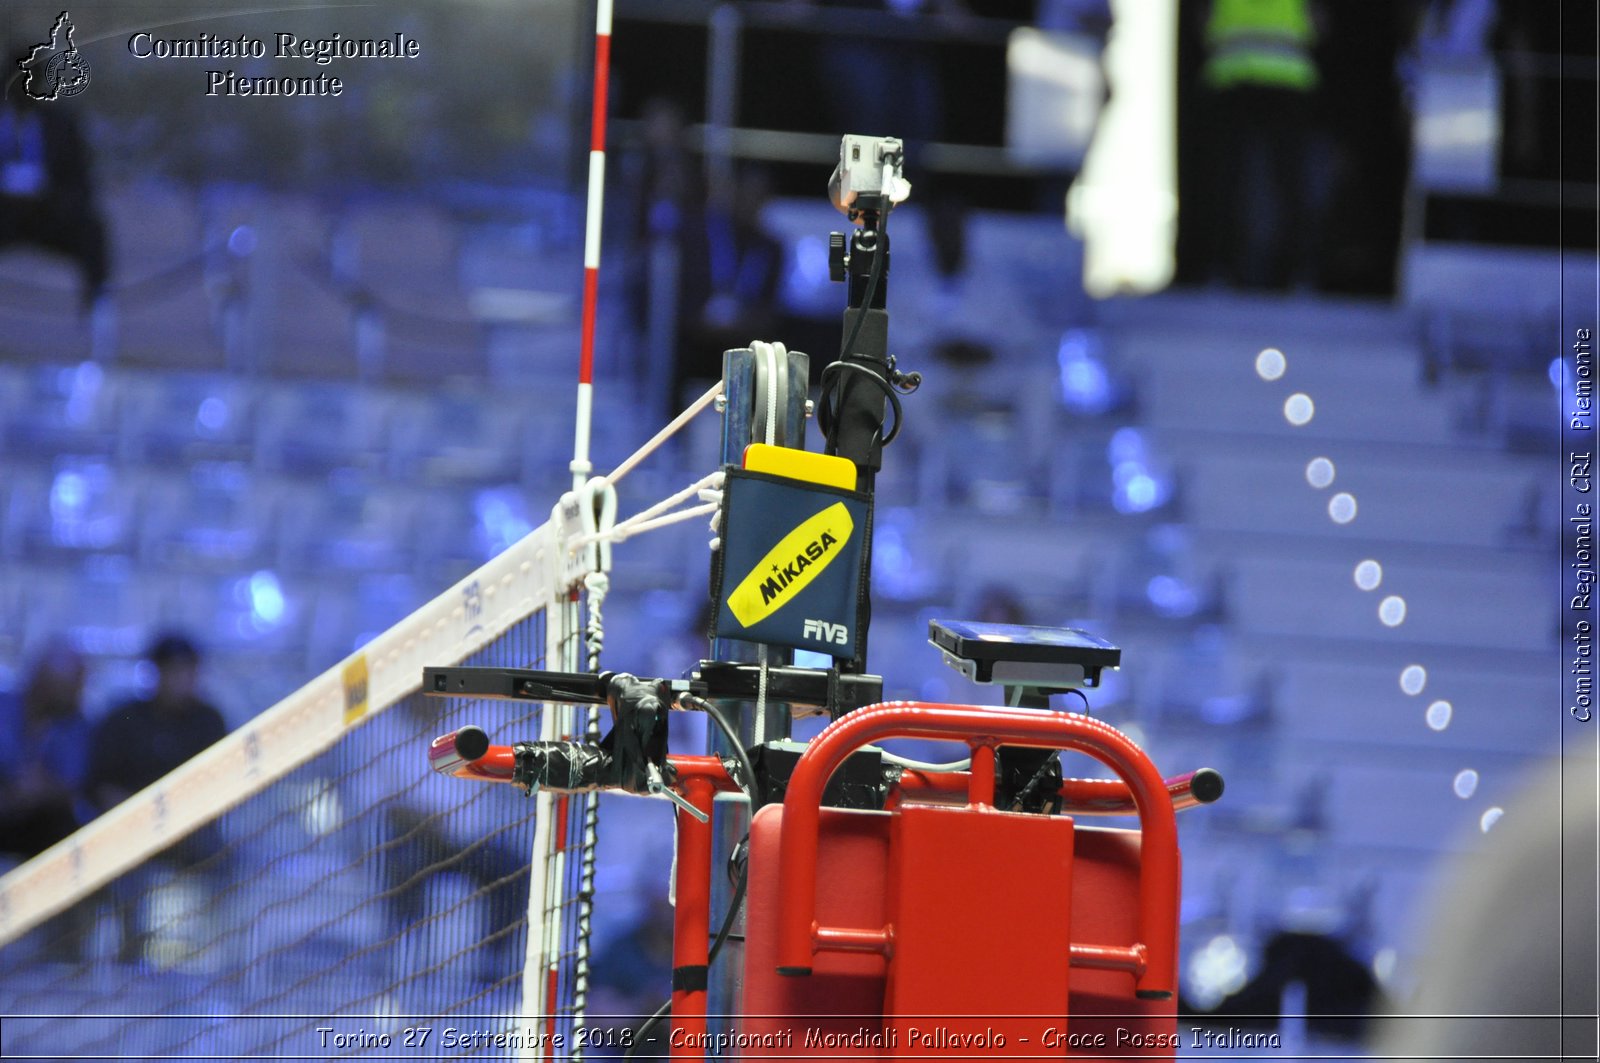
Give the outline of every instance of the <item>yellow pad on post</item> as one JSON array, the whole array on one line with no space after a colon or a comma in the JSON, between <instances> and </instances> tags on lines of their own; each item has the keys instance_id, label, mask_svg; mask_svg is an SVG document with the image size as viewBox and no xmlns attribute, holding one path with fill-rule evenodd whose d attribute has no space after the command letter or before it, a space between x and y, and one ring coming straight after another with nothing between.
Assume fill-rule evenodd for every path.
<instances>
[{"instance_id":1,"label":"yellow pad on post","mask_svg":"<svg viewBox=\"0 0 1600 1063\"><path fill-rule=\"evenodd\" d=\"M846 458L767 444L753 443L745 448L743 461L744 469L852 491L857 487L857 469L855 464Z\"/></svg>"}]
</instances>

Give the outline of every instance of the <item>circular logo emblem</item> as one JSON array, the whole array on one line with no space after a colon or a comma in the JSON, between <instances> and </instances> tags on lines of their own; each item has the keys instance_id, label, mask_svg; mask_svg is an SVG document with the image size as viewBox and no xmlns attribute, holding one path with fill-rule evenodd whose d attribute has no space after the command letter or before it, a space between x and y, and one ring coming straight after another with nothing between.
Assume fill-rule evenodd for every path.
<instances>
[{"instance_id":1,"label":"circular logo emblem","mask_svg":"<svg viewBox=\"0 0 1600 1063\"><path fill-rule=\"evenodd\" d=\"M74 96L82 92L89 84L91 73L89 64L78 49L58 53L49 60L45 73L46 92L52 98L62 98Z\"/></svg>"}]
</instances>

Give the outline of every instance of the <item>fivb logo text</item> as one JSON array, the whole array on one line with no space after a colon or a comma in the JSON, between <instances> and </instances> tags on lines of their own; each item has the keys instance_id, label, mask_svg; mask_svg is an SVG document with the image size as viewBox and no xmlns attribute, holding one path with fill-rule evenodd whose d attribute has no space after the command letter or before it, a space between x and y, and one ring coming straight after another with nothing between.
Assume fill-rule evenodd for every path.
<instances>
[{"instance_id":1,"label":"fivb logo text","mask_svg":"<svg viewBox=\"0 0 1600 1063\"><path fill-rule=\"evenodd\" d=\"M816 619L804 619L803 624L803 636L838 645L846 645L848 640L848 626L844 624L835 624Z\"/></svg>"}]
</instances>

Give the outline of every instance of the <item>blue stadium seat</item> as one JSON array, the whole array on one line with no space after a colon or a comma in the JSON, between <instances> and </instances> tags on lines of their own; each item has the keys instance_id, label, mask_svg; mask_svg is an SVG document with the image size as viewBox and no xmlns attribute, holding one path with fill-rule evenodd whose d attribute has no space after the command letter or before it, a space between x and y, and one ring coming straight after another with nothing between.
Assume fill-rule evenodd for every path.
<instances>
[{"instance_id":1,"label":"blue stadium seat","mask_svg":"<svg viewBox=\"0 0 1600 1063\"><path fill-rule=\"evenodd\" d=\"M85 361L73 364L47 363L12 371L0 384L8 395L0 398L0 430L0 452L18 458L51 459L68 454L112 454L117 444L117 418L125 387L125 373L109 371L96 362Z\"/></svg>"},{"instance_id":2,"label":"blue stadium seat","mask_svg":"<svg viewBox=\"0 0 1600 1063\"><path fill-rule=\"evenodd\" d=\"M125 471L102 457L62 457L50 465L18 466L12 474L6 505L3 539L9 551L19 556L45 558L93 552L122 551L131 547L135 532L142 486L136 474Z\"/></svg>"},{"instance_id":3,"label":"blue stadium seat","mask_svg":"<svg viewBox=\"0 0 1600 1063\"><path fill-rule=\"evenodd\" d=\"M123 386L119 450L131 460L143 464L183 467L195 461L248 459L254 443L256 392L245 381L222 375L159 372L130 375Z\"/></svg>"},{"instance_id":4,"label":"blue stadium seat","mask_svg":"<svg viewBox=\"0 0 1600 1063\"><path fill-rule=\"evenodd\" d=\"M396 480L417 486L517 482L521 477L527 424L537 418L520 404L505 402L477 387L447 389L398 397L392 421L388 471Z\"/></svg>"},{"instance_id":5,"label":"blue stadium seat","mask_svg":"<svg viewBox=\"0 0 1600 1063\"><path fill-rule=\"evenodd\" d=\"M323 475L338 469L380 470L385 459L392 405L389 395L341 383L306 381L280 384L262 390L257 424L256 459L262 469L300 475Z\"/></svg>"},{"instance_id":6,"label":"blue stadium seat","mask_svg":"<svg viewBox=\"0 0 1600 1063\"><path fill-rule=\"evenodd\" d=\"M278 561L288 571L306 573L405 571L414 554L416 538L425 518L419 496L404 488L377 484L357 475L342 475L315 489L298 488L281 509L278 533Z\"/></svg>"},{"instance_id":7,"label":"blue stadium seat","mask_svg":"<svg viewBox=\"0 0 1600 1063\"><path fill-rule=\"evenodd\" d=\"M197 461L186 470L155 478L150 485L140 532L140 555L157 566L228 571L259 566L273 556L280 489L274 479L239 461Z\"/></svg>"}]
</instances>

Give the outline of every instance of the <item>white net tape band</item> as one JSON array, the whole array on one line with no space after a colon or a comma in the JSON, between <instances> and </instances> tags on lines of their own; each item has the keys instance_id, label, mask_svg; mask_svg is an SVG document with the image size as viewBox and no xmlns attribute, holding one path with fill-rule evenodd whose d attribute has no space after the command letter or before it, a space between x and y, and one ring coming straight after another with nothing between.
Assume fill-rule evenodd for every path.
<instances>
[{"instance_id":1,"label":"white net tape band","mask_svg":"<svg viewBox=\"0 0 1600 1063\"><path fill-rule=\"evenodd\" d=\"M554 525L548 522L336 666L317 677L175 771L120 804L53 847L0 878L0 944L4 944L213 819L333 745L352 728L419 687L423 667L463 659L551 600L558 584L559 543ZM426 770L419 750L418 771Z\"/></svg>"}]
</instances>

